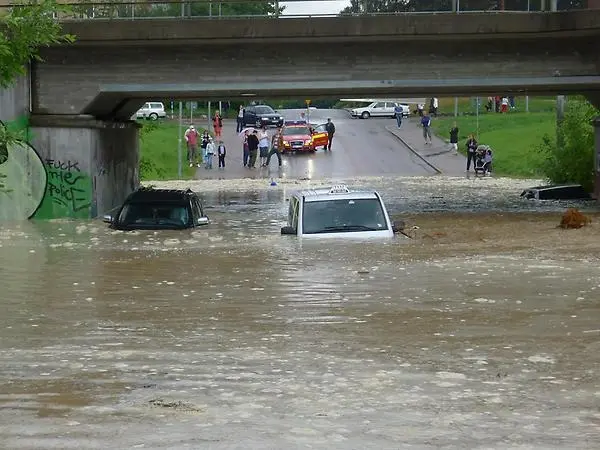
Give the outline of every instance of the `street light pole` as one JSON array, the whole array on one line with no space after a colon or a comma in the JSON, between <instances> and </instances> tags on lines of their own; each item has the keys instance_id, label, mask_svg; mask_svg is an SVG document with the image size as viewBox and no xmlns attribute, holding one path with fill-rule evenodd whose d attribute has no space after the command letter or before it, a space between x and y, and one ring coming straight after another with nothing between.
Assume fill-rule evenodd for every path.
<instances>
[{"instance_id":1,"label":"street light pole","mask_svg":"<svg viewBox=\"0 0 600 450\"><path fill-rule=\"evenodd\" d=\"M182 146L183 114L182 102L180 100L179 105L179 118L178 141L178 179L182 180Z\"/></svg>"}]
</instances>

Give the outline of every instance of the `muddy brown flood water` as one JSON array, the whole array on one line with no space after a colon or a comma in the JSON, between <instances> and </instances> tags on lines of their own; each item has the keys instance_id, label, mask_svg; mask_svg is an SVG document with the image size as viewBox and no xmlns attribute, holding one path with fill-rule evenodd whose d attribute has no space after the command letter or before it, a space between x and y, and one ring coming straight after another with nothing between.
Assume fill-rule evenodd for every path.
<instances>
[{"instance_id":1,"label":"muddy brown flood water","mask_svg":"<svg viewBox=\"0 0 600 450\"><path fill-rule=\"evenodd\" d=\"M300 241L278 233L286 211L285 189L268 192L203 192L213 224L198 231L114 233L97 221L26 223L4 226L0 232L0 447L10 449L203 448L218 449L397 449L401 448L446 449L591 449L600 447L600 230L600 214L585 204L593 225L579 230L556 229L565 205L524 203L514 197L514 185L491 189L482 210L480 201L465 203L462 180L439 194L436 186L418 187L418 182L404 181L402 195L375 182L393 211L406 220L414 239L372 242Z\"/></svg>"}]
</instances>

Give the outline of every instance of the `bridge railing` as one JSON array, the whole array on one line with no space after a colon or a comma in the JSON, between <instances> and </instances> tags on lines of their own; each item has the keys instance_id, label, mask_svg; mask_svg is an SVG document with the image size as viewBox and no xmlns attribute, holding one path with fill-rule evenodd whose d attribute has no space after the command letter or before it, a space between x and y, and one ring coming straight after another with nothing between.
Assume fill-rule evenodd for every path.
<instances>
[{"instance_id":1,"label":"bridge railing","mask_svg":"<svg viewBox=\"0 0 600 450\"><path fill-rule=\"evenodd\" d=\"M340 9L338 0L223 0L219 1L199 0L194 1L172 0L57 0L57 4L69 7L65 11L60 13L60 20L124 19L205 18L209 19L234 18L268 17L281 19L299 17L314 17L399 15L425 13L470 13L535 12L549 9L551 0L440 0L436 2L420 0L381 9L371 0L363 0L356 5ZM571 0L557 0L557 10L585 9L585 0L579 2ZM0 0L0 8L8 9L22 7L23 3L12 0Z\"/></svg>"}]
</instances>

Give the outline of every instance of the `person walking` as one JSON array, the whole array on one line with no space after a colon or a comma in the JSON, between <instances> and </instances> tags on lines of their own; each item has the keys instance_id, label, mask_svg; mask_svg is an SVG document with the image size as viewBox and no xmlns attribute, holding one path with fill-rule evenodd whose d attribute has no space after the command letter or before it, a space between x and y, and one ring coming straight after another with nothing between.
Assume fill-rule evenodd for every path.
<instances>
[{"instance_id":1,"label":"person walking","mask_svg":"<svg viewBox=\"0 0 600 450\"><path fill-rule=\"evenodd\" d=\"M249 158L248 167L252 169L255 168L257 156L259 141L257 134L258 133L255 129L248 137Z\"/></svg>"},{"instance_id":2,"label":"person walking","mask_svg":"<svg viewBox=\"0 0 600 450\"><path fill-rule=\"evenodd\" d=\"M467 172L470 171L471 161L473 164L474 169L475 167L475 156L478 145L478 143L473 134L469 134L468 138L466 142L467 152L467 169L466 167Z\"/></svg>"},{"instance_id":3,"label":"person walking","mask_svg":"<svg viewBox=\"0 0 600 450\"><path fill-rule=\"evenodd\" d=\"M217 150L218 160L218 165L219 169L224 169L225 167L226 148L222 140L219 143Z\"/></svg>"},{"instance_id":4,"label":"person walking","mask_svg":"<svg viewBox=\"0 0 600 450\"><path fill-rule=\"evenodd\" d=\"M456 122L454 122L452 127L450 131L450 138L451 150L453 150L455 155L459 154L458 153L458 145L459 133L459 129Z\"/></svg>"},{"instance_id":5,"label":"person walking","mask_svg":"<svg viewBox=\"0 0 600 450\"><path fill-rule=\"evenodd\" d=\"M194 125L190 125L183 135L185 139L187 147L187 156L189 164L189 167L193 167L195 163L199 167L200 165L197 161L197 146L199 135L198 131L195 129Z\"/></svg>"},{"instance_id":6,"label":"person walking","mask_svg":"<svg viewBox=\"0 0 600 450\"><path fill-rule=\"evenodd\" d=\"M219 111L215 111L215 114L213 118L213 126L215 137L215 138L219 139L221 137L221 133L223 125L221 116L220 115Z\"/></svg>"},{"instance_id":7,"label":"person walking","mask_svg":"<svg viewBox=\"0 0 600 450\"><path fill-rule=\"evenodd\" d=\"M243 144L243 166L246 167L248 166L249 158L249 146L248 142L249 134L249 130L244 131Z\"/></svg>"},{"instance_id":8,"label":"person walking","mask_svg":"<svg viewBox=\"0 0 600 450\"><path fill-rule=\"evenodd\" d=\"M243 130L243 126L244 126L243 122L244 112L244 108L242 104L241 106L240 104L239 109L237 116L237 125L236 132L239 133Z\"/></svg>"},{"instance_id":9,"label":"person walking","mask_svg":"<svg viewBox=\"0 0 600 450\"><path fill-rule=\"evenodd\" d=\"M432 143L432 137L430 128L431 124L431 119L429 115L430 114L424 114L424 115L421 119L421 124L423 128L423 135L425 142L426 146L427 144L431 145Z\"/></svg>"},{"instance_id":10,"label":"person walking","mask_svg":"<svg viewBox=\"0 0 600 450\"><path fill-rule=\"evenodd\" d=\"M206 147L205 156L205 167L208 171L209 170L213 168L213 156L215 152L215 148L212 137L210 137L208 143Z\"/></svg>"},{"instance_id":11,"label":"person walking","mask_svg":"<svg viewBox=\"0 0 600 450\"><path fill-rule=\"evenodd\" d=\"M264 125L258 136L259 142L260 167L266 167L266 162L268 157L269 149L269 143L270 141L268 133Z\"/></svg>"},{"instance_id":12,"label":"person walking","mask_svg":"<svg viewBox=\"0 0 600 450\"><path fill-rule=\"evenodd\" d=\"M327 130L328 137L328 141L327 150L331 151L332 149L332 143L336 129L334 124L331 119L332 118L328 118L325 127L326 132Z\"/></svg>"},{"instance_id":13,"label":"person walking","mask_svg":"<svg viewBox=\"0 0 600 450\"><path fill-rule=\"evenodd\" d=\"M399 104L395 104L394 110L394 114L397 121L397 127L400 128L402 124L403 112L403 108Z\"/></svg>"},{"instance_id":14,"label":"person walking","mask_svg":"<svg viewBox=\"0 0 600 450\"><path fill-rule=\"evenodd\" d=\"M204 162L204 158L206 150L207 145L209 142L210 137L209 132L205 130L202 135L201 140L201 150L200 155L202 159L202 162ZM198 167L201 166L199 162Z\"/></svg>"},{"instance_id":15,"label":"person walking","mask_svg":"<svg viewBox=\"0 0 600 450\"><path fill-rule=\"evenodd\" d=\"M281 153L283 149L283 137L281 128L278 128L276 132L273 136L271 142L271 149L267 157L266 166L269 166L272 155L276 155L278 159L279 167L282 167L282 158Z\"/></svg>"}]
</instances>

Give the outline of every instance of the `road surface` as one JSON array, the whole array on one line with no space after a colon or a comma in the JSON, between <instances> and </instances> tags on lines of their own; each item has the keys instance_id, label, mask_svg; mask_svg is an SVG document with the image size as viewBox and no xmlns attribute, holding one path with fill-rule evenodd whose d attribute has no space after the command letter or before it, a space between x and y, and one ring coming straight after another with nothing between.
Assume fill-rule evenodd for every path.
<instances>
[{"instance_id":1,"label":"road surface","mask_svg":"<svg viewBox=\"0 0 600 450\"><path fill-rule=\"evenodd\" d=\"M412 152L384 127L395 124L394 119L374 118L368 120L352 119L345 110L317 110L310 111L310 123L324 123L330 116L336 127L336 132L331 153L320 150L313 154L285 155L283 167L278 169L276 157L272 158L270 168L247 169L243 167L241 138L235 132L235 122L226 121L223 131L223 139L227 149L226 169L222 171L215 167L211 171L200 167L197 172L197 179L269 178L314 179L329 179L368 176L411 176L433 175L437 173L421 159ZM302 110L279 110L286 119L298 119Z\"/></svg>"}]
</instances>

